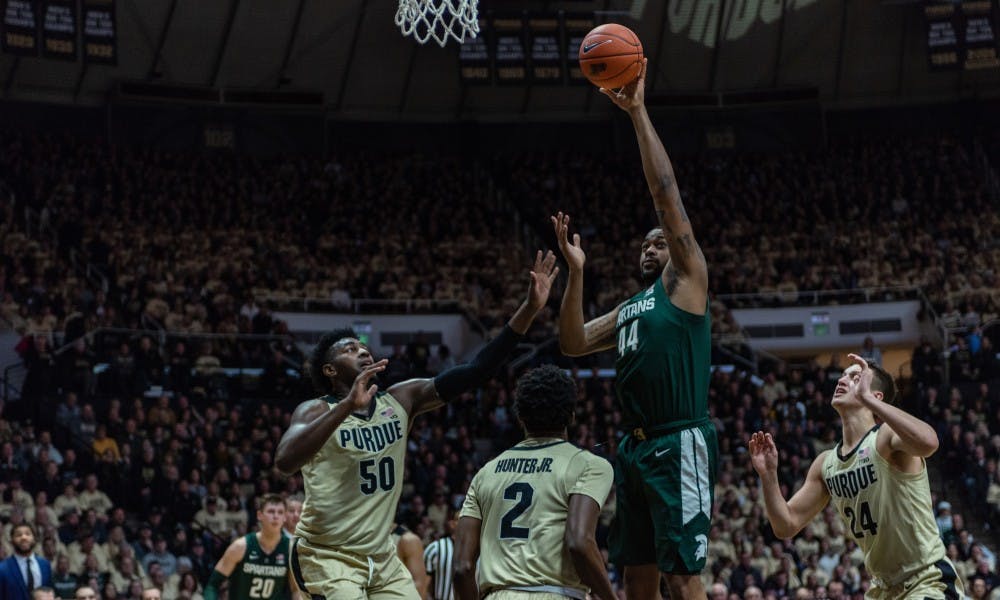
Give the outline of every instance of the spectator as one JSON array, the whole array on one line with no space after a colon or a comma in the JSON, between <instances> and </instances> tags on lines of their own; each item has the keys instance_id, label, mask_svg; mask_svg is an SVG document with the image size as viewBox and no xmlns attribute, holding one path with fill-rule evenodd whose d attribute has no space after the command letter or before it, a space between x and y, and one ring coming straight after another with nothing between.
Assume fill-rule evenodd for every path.
<instances>
[{"instance_id":1,"label":"spectator","mask_svg":"<svg viewBox=\"0 0 1000 600\"><path fill-rule=\"evenodd\" d=\"M77 589L74 596L75 600L97 600L98 598L97 593L94 588L88 586L84 586Z\"/></svg>"},{"instance_id":2,"label":"spectator","mask_svg":"<svg viewBox=\"0 0 1000 600\"><path fill-rule=\"evenodd\" d=\"M40 586L51 586L51 571L50 562L32 552L35 545L35 533L33 527L28 524L18 524L11 529L10 540L14 550L14 554L0 563L0 596L6 600L28 600L28 591Z\"/></svg>"},{"instance_id":3,"label":"spectator","mask_svg":"<svg viewBox=\"0 0 1000 600\"><path fill-rule=\"evenodd\" d=\"M112 509L113 505L108 495L98 488L98 479L96 475L92 474L86 476L85 481L85 488L79 495L79 505L83 510L92 509L101 517L105 520L108 512Z\"/></svg>"},{"instance_id":4,"label":"spectator","mask_svg":"<svg viewBox=\"0 0 1000 600\"><path fill-rule=\"evenodd\" d=\"M873 338L871 336L867 336L864 340L863 345L859 353L859 355L871 364L882 366L882 352L880 348L875 345Z\"/></svg>"},{"instance_id":5,"label":"spectator","mask_svg":"<svg viewBox=\"0 0 1000 600\"><path fill-rule=\"evenodd\" d=\"M57 558L52 576L52 585L58 597L65 599L74 599L77 587L77 577L71 573L69 567L69 558L65 555L61 554Z\"/></svg>"},{"instance_id":6,"label":"spectator","mask_svg":"<svg viewBox=\"0 0 1000 600\"><path fill-rule=\"evenodd\" d=\"M141 561L144 570L152 575L154 570L151 565L155 564L162 573L164 578L168 577L176 572L177 568L177 557L167 550L167 539L162 535L157 535L154 539L153 551L146 554Z\"/></svg>"}]
</instances>

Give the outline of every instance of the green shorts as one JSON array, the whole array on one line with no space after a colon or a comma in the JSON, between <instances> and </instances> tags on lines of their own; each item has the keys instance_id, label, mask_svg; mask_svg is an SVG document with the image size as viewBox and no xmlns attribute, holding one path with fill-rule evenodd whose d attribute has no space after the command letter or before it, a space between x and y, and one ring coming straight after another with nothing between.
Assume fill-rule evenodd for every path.
<instances>
[{"instance_id":1,"label":"green shorts","mask_svg":"<svg viewBox=\"0 0 1000 600\"><path fill-rule=\"evenodd\" d=\"M616 511L609 538L610 561L619 566L656 564L661 572L675 574L698 574L705 568L717 470L718 443L714 425L709 421L687 429L643 440L628 434L619 444L615 467Z\"/></svg>"}]
</instances>

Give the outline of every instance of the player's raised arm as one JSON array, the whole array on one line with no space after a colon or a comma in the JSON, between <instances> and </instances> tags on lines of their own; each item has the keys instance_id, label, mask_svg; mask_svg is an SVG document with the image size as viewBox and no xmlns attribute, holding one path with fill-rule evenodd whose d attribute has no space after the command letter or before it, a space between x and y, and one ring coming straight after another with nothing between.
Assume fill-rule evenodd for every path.
<instances>
[{"instance_id":1,"label":"player's raised arm","mask_svg":"<svg viewBox=\"0 0 1000 600\"><path fill-rule=\"evenodd\" d=\"M644 174L653 199L656 212L670 251L670 263L666 270L675 269L677 277L689 280L697 290L707 293L708 279L705 258L696 240L677 185L672 164L650 119L644 103L644 93L647 62L645 58L638 79L618 92L602 88L601 92L630 115L636 132L641 153ZM664 282L668 289L671 275L665 271ZM704 310L703 306L697 309Z\"/></svg>"},{"instance_id":2,"label":"player's raised arm","mask_svg":"<svg viewBox=\"0 0 1000 600\"><path fill-rule=\"evenodd\" d=\"M875 416L883 421L885 425L879 433L879 451L887 458L892 454L904 454L910 457L926 458L935 453L939 445L937 433L929 424L893 405L896 394L895 385L890 375L880 368L878 373L865 359L856 354L849 354L849 358L861 369L852 376L853 391L860 403L872 411ZM880 380L879 384L880 390L873 390L872 384L877 374Z\"/></svg>"},{"instance_id":3,"label":"player's raised arm","mask_svg":"<svg viewBox=\"0 0 1000 600\"><path fill-rule=\"evenodd\" d=\"M371 382L377 374L385 369L388 361L384 359L369 365L361 371L355 380L345 402L340 402L331 410L327 402L321 399L310 400L299 405L293 414L289 428L282 437L275 452L275 466L285 474L295 473L313 457L322 447L330 436L351 413L367 407L377 391L377 385Z\"/></svg>"},{"instance_id":4,"label":"player's raised arm","mask_svg":"<svg viewBox=\"0 0 1000 600\"><path fill-rule=\"evenodd\" d=\"M569 267L568 281L561 305L559 316L559 337L560 351L567 356L582 356L614 347L615 325L620 306L606 314L589 322L584 323L583 300L583 269L586 257L581 247L579 234L574 234L572 244L568 238L570 216L560 212L550 218L562 253Z\"/></svg>"},{"instance_id":5,"label":"player's raised arm","mask_svg":"<svg viewBox=\"0 0 1000 600\"><path fill-rule=\"evenodd\" d=\"M800 531L828 504L830 496L822 479L822 467L827 451L820 454L814 461L801 488L786 502L781 493L777 470L778 452L771 435L760 432L752 434L749 444L752 464L761 479L767 517L776 536L782 539L789 539Z\"/></svg>"},{"instance_id":6,"label":"player's raised arm","mask_svg":"<svg viewBox=\"0 0 1000 600\"><path fill-rule=\"evenodd\" d=\"M429 379L414 379L395 384L387 391L393 395L411 416L443 406L444 402L486 383L500 367L524 336L537 314L546 305L551 289L559 270L552 252L543 253L538 251L533 267L529 274L530 280L527 297L498 336L489 342L481 349L470 363L455 366Z\"/></svg>"}]
</instances>

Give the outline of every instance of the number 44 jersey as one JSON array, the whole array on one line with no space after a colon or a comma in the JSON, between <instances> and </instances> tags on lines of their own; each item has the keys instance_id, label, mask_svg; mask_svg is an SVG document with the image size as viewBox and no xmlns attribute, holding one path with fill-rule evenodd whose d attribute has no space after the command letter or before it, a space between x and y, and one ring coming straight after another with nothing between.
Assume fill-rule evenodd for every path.
<instances>
[{"instance_id":1,"label":"number 44 jersey","mask_svg":"<svg viewBox=\"0 0 1000 600\"><path fill-rule=\"evenodd\" d=\"M623 410L623 424L627 430L639 427L648 429L669 424L681 430L695 425L708 417L708 391L711 374L711 317L708 311L701 315L692 314L675 306L667 295L660 277L653 285L629 299L619 310L616 323L617 358L615 366L617 372L616 391Z\"/></svg>"},{"instance_id":2,"label":"number 44 jersey","mask_svg":"<svg viewBox=\"0 0 1000 600\"><path fill-rule=\"evenodd\" d=\"M878 453L876 443L879 425L868 432L859 444L847 455L842 454L841 442L827 454L822 467L823 479L831 497L831 502L844 522L845 528L864 553L864 562L869 572L887 585L895 585L911 573L944 558L945 552L935 521L926 465L917 473L905 473L894 468Z\"/></svg>"},{"instance_id":3,"label":"number 44 jersey","mask_svg":"<svg viewBox=\"0 0 1000 600\"><path fill-rule=\"evenodd\" d=\"M496 589L518 589L530 591L550 591L574 598L583 598L588 590L581 581L563 542L571 494L583 494L603 506L613 482L613 469L607 461L558 438L528 438L485 465L475 476L468 491L460 516L481 519L479 575L478 580L481 597Z\"/></svg>"},{"instance_id":4,"label":"number 44 jersey","mask_svg":"<svg viewBox=\"0 0 1000 600\"><path fill-rule=\"evenodd\" d=\"M301 517L295 533L312 545L331 548L361 556L373 556L394 551L389 534L401 493L408 426L408 415L396 399L388 393L378 393L372 401L366 414L352 414L337 428L313 458L302 467L305 495ZM331 397L325 397L331 411L336 404Z\"/></svg>"}]
</instances>

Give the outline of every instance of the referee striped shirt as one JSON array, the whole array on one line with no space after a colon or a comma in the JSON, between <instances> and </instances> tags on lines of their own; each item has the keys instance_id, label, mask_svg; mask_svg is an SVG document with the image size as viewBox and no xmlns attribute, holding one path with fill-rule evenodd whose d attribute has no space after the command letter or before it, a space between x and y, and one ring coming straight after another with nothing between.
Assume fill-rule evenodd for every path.
<instances>
[{"instance_id":1,"label":"referee striped shirt","mask_svg":"<svg viewBox=\"0 0 1000 600\"><path fill-rule=\"evenodd\" d=\"M452 578L453 574L452 565L454 549L453 539L446 537L437 540L429 544L424 551L424 561L427 574L433 577L433 583L432 600L454 600Z\"/></svg>"}]
</instances>

